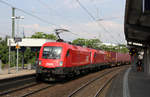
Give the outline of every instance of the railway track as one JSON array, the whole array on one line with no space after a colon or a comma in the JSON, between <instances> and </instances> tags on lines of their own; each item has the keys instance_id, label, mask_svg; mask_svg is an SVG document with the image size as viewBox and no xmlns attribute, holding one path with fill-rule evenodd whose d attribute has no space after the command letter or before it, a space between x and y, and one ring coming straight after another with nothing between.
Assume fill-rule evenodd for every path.
<instances>
[{"instance_id":1,"label":"railway track","mask_svg":"<svg viewBox=\"0 0 150 97\"><path fill-rule=\"evenodd\" d=\"M35 74L29 74L31 75L26 75L17 77L9 78L1 80L0 81L0 96L3 96L17 91L20 90L33 86L37 85L39 83L37 83L35 78Z\"/></svg>"},{"instance_id":2,"label":"railway track","mask_svg":"<svg viewBox=\"0 0 150 97\"><path fill-rule=\"evenodd\" d=\"M57 82L57 86L56 83L44 83L40 82L42 83L33 82L33 83L28 84L25 86L20 87L16 88L6 91L0 93L0 96L4 97L8 96L6 97L26 97L30 96L31 97L31 96L36 97L36 95L43 95L45 94L39 94L45 91L46 90L51 89L55 90L55 88L51 88L55 86L57 87L58 83ZM78 96L78 94L80 95L80 92L86 90L84 89L88 87L89 85L90 87L90 84L94 83L99 80L99 81L101 84L100 86L99 84L99 89L96 90L94 95L92 96L87 96L89 97L99 97L99 95L101 95L105 89L109 84L117 75L119 71L123 70L123 68L118 67L104 72L102 73L97 77L85 83L79 88L73 91L74 92L70 91L71 92L73 92L69 94L69 91L68 93L69 95L68 96L66 95L65 97L86 97L86 95ZM93 90L89 90L88 92L89 92ZM104 80L103 82L100 80ZM95 87L90 88L92 89ZM112 75L111 77L109 76ZM124 68L126 68L125 66ZM39 97L41 96L37 96ZM64 97L63 95L62 96Z\"/></svg>"},{"instance_id":3,"label":"railway track","mask_svg":"<svg viewBox=\"0 0 150 97\"><path fill-rule=\"evenodd\" d=\"M35 76L35 74L31 74L31 75L22 76L14 78L10 78L2 80L0 80L1 84L0 82L0 97L25 97L36 93L49 88L55 85L53 84L49 84L45 82L37 82Z\"/></svg>"},{"instance_id":4,"label":"railway track","mask_svg":"<svg viewBox=\"0 0 150 97\"><path fill-rule=\"evenodd\" d=\"M96 95L90 96L87 97L99 97L99 96L108 84L116 77L119 72L120 71L123 69L116 70L118 69L113 69L115 70L112 70L105 72L101 75L89 81L77 89L73 91L73 92L68 95L68 97L81 97L85 96L86 97L85 95L80 96L80 93L83 94L83 90L91 84L99 80L105 80L103 82L105 83L101 84L99 88L95 94ZM109 75L112 74L114 75L109 78L108 79L108 75ZM89 91L85 91L88 92L93 91L91 90L87 90Z\"/></svg>"},{"instance_id":5,"label":"railway track","mask_svg":"<svg viewBox=\"0 0 150 97\"><path fill-rule=\"evenodd\" d=\"M99 87L99 89L95 95L93 96L95 97L99 97L100 94L111 81L119 74L117 74L115 75L104 83L101 87L100 89Z\"/></svg>"},{"instance_id":6,"label":"railway track","mask_svg":"<svg viewBox=\"0 0 150 97\"><path fill-rule=\"evenodd\" d=\"M8 91L14 88L14 87L17 88L21 86L23 86L27 84L29 84L35 82L35 74L29 74L31 75L26 75L13 78L9 78L1 80L0 81L0 95L4 93L2 92Z\"/></svg>"},{"instance_id":7,"label":"railway track","mask_svg":"<svg viewBox=\"0 0 150 97\"><path fill-rule=\"evenodd\" d=\"M1 92L0 95L1 96L2 96L12 93L16 92L20 90L22 90L26 88L28 88L39 84L35 82L21 87L15 88L5 91Z\"/></svg>"},{"instance_id":8,"label":"railway track","mask_svg":"<svg viewBox=\"0 0 150 97\"><path fill-rule=\"evenodd\" d=\"M11 90L0 93L0 96L5 97L5 96L10 97L26 97L32 95L41 91L49 88L55 86L55 84L40 83L36 83L36 82L32 84L27 86L18 88Z\"/></svg>"},{"instance_id":9,"label":"railway track","mask_svg":"<svg viewBox=\"0 0 150 97\"><path fill-rule=\"evenodd\" d=\"M18 97L26 97L32 95L41 91L49 88L55 86L54 84L52 85L48 85L44 87L37 89L33 91L31 91L20 96Z\"/></svg>"}]
</instances>

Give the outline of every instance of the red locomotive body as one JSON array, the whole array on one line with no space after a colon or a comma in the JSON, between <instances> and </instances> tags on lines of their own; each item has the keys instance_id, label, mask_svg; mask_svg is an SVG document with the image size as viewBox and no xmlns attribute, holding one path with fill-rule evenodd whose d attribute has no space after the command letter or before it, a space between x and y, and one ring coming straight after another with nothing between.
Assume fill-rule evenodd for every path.
<instances>
[{"instance_id":1,"label":"red locomotive body","mask_svg":"<svg viewBox=\"0 0 150 97\"><path fill-rule=\"evenodd\" d=\"M114 66L115 65L119 63L117 62L128 62L130 61L129 54L123 54L114 52L98 50L79 46L72 45L67 43L59 42L50 42L43 44L43 45L40 50L39 56L39 60L36 71L36 77L38 80L42 78L41 77L45 76L49 77L64 76L68 75L77 74L81 73L82 71L86 71L94 69L98 69L102 66L105 65L109 66L110 65Z\"/></svg>"},{"instance_id":2,"label":"red locomotive body","mask_svg":"<svg viewBox=\"0 0 150 97\"><path fill-rule=\"evenodd\" d=\"M86 69L91 63L91 53L90 53L88 48L85 48L78 46L71 45L67 43L55 42L48 42L50 43L45 43L41 48L39 56L39 63L36 70L37 70L37 74L38 78L41 77L41 73L43 75L64 75L70 73L76 73L80 71L82 69ZM44 74L45 73L47 74Z\"/></svg>"},{"instance_id":3,"label":"red locomotive body","mask_svg":"<svg viewBox=\"0 0 150 97\"><path fill-rule=\"evenodd\" d=\"M94 64L100 64L101 62L101 65L105 63L106 63L105 60L106 53L105 52L101 50L97 50L97 51L94 56Z\"/></svg>"}]
</instances>

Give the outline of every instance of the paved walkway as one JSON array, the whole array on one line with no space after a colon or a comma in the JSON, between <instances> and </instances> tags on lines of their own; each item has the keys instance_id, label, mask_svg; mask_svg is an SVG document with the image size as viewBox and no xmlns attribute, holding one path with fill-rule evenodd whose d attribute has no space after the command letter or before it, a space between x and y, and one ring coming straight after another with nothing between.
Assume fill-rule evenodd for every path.
<instances>
[{"instance_id":1,"label":"paved walkway","mask_svg":"<svg viewBox=\"0 0 150 97\"><path fill-rule=\"evenodd\" d=\"M139 72L131 71L129 77L129 83L130 97L150 97L150 76L147 75L143 72Z\"/></svg>"},{"instance_id":2,"label":"paved walkway","mask_svg":"<svg viewBox=\"0 0 150 97\"><path fill-rule=\"evenodd\" d=\"M147 75L143 72L138 72L133 69L128 69L124 71L119 74L116 78L117 79L114 79L111 86L110 87L109 91L107 93L106 97L150 97L150 76Z\"/></svg>"},{"instance_id":3,"label":"paved walkway","mask_svg":"<svg viewBox=\"0 0 150 97\"><path fill-rule=\"evenodd\" d=\"M25 75L34 74L35 72L35 70L21 69L19 69L18 73L15 68L11 68L10 70L10 74L8 74L8 69L2 70L0 73L0 80L9 78L21 76Z\"/></svg>"}]
</instances>

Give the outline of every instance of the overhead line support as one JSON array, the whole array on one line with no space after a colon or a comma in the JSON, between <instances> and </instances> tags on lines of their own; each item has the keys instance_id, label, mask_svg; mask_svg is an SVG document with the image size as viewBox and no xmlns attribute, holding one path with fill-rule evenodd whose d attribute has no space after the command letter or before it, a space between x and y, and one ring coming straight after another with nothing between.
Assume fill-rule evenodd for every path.
<instances>
[{"instance_id":1,"label":"overhead line support","mask_svg":"<svg viewBox=\"0 0 150 97\"><path fill-rule=\"evenodd\" d=\"M16 37L15 36L15 9L16 8L12 7L12 38Z\"/></svg>"}]
</instances>

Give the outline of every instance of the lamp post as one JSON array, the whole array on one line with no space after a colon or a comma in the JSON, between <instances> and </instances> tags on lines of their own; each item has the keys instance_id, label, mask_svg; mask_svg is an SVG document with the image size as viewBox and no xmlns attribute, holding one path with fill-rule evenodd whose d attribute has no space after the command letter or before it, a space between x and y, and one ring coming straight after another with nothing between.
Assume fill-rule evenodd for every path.
<instances>
[{"instance_id":1,"label":"lamp post","mask_svg":"<svg viewBox=\"0 0 150 97\"><path fill-rule=\"evenodd\" d=\"M17 46L16 44L17 53L17 57L16 61L17 65L17 73L19 70L18 66L19 68L18 63L19 58L18 60L19 52L19 47L20 49L18 42L20 41L16 41ZM17 28L17 33L19 33L19 21L20 19L24 19L24 16L15 16L17 17L13 17L11 18L18 19Z\"/></svg>"}]
</instances>

